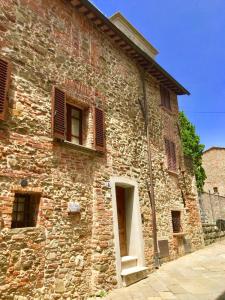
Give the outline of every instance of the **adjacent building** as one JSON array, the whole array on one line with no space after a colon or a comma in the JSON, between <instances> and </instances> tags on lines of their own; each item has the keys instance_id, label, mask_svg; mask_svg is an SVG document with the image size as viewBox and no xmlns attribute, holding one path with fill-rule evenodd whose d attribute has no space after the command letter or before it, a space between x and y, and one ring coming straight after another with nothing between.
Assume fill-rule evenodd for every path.
<instances>
[{"instance_id":1,"label":"adjacent building","mask_svg":"<svg viewBox=\"0 0 225 300\"><path fill-rule=\"evenodd\" d=\"M155 199L159 255L161 262L174 259L203 245L202 231L194 175L182 152L179 130L177 95L189 94L187 90L183 87L155 61L156 49L151 45L120 15L110 21L87 0L19 0L2 0L0 10L0 212L0 299L85 299L101 290L109 290L130 284L145 277L153 268L153 233L152 212L146 182L149 182L148 151L151 150ZM150 123L150 150L147 142L142 101L145 97Z\"/></svg>"},{"instance_id":2,"label":"adjacent building","mask_svg":"<svg viewBox=\"0 0 225 300\"><path fill-rule=\"evenodd\" d=\"M225 148L223 147L211 147L203 153L203 167L205 170L207 178L205 182L204 189L204 191L208 193L209 192L212 194L218 194L225 197Z\"/></svg>"}]
</instances>

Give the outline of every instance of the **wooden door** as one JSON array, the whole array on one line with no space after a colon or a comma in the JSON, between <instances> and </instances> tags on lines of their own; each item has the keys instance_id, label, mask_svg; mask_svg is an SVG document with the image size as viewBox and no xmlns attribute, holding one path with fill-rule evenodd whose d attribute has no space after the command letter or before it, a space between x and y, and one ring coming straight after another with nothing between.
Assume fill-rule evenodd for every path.
<instances>
[{"instance_id":1,"label":"wooden door","mask_svg":"<svg viewBox=\"0 0 225 300\"><path fill-rule=\"evenodd\" d=\"M119 233L120 247L121 256L126 256L127 254L126 232L126 210L125 193L125 189L121 187L116 187L116 192L117 206L118 224Z\"/></svg>"}]
</instances>

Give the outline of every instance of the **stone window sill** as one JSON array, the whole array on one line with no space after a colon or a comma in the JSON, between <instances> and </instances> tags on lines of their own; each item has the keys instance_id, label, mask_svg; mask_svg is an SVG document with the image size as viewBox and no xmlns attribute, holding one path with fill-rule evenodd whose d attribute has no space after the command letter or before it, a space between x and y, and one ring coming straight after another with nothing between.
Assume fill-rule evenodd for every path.
<instances>
[{"instance_id":1,"label":"stone window sill","mask_svg":"<svg viewBox=\"0 0 225 300\"><path fill-rule=\"evenodd\" d=\"M182 237L183 237L187 234L184 232L179 232L177 233L173 233L173 237L179 237L177 238Z\"/></svg>"},{"instance_id":2,"label":"stone window sill","mask_svg":"<svg viewBox=\"0 0 225 300\"><path fill-rule=\"evenodd\" d=\"M29 232L33 232L37 231L37 232L43 229L42 227L38 226L34 226L32 227L24 227L12 228L8 228L6 229L12 231L11 232L11 233L16 234L21 234ZM5 229L7 228L3 228Z\"/></svg>"},{"instance_id":3,"label":"stone window sill","mask_svg":"<svg viewBox=\"0 0 225 300\"><path fill-rule=\"evenodd\" d=\"M85 153L91 155L96 155L100 156L103 155L103 152L87 147L86 147L82 145L75 144L68 141L57 141L57 143L68 148L74 149L75 150L79 152Z\"/></svg>"},{"instance_id":4,"label":"stone window sill","mask_svg":"<svg viewBox=\"0 0 225 300\"><path fill-rule=\"evenodd\" d=\"M178 177L179 175L177 171L173 170L167 169L168 174L172 175L173 176Z\"/></svg>"}]
</instances>

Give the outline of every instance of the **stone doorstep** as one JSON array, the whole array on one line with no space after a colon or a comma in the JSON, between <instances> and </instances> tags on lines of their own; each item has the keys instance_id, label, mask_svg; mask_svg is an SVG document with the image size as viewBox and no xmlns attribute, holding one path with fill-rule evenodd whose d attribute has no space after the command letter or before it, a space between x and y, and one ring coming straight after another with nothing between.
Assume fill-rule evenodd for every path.
<instances>
[{"instance_id":1,"label":"stone doorstep","mask_svg":"<svg viewBox=\"0 0 225 300\"><path fill-rule=\"evenodd\" d=\"M121 273L123 285L124 286L126 287L143 279L147 278L147 272L145 272L149 269L147 267L143 267L138 266L130 268L129 268L122 271Z\"/></svg>"},{"instance_id":2,"label":"stone doorstep","mask_svg":"<svg viewBox=\"0 0 225 300\"><path fill-rule=\"evenodd\" d=\"M137 262L138 258L134 256L124 256L122 257L121 258L121 263L122 271L127 269L130 268L135 267L137 266Z\"/></svg>"}]
</instances>

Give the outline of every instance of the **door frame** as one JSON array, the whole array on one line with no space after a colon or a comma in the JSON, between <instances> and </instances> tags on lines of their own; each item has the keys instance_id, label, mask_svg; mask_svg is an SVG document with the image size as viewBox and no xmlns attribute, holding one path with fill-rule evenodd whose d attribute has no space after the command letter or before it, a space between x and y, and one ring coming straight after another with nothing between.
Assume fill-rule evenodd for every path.
<instances>
[{"instance_id":1,"label":"door frame","mask_svg":"<svg viewBox=\"0 0 225 300\"><path fill-rule=\"evenodd\" d=\"M117 279L117 287L122 287L121 268L121 257L120 250L119 233L118 222L117 207L116 190L116 186L120 186L126 188L133 188L133 208L135 213L131 216L133 217L132 222L134 222L136 230L136 236L135 238L138 243L138 250L136 255L138 258L138 266L145 266L144 249L144 243L142 227L141 215L139 199L138 184L136 180L124 177L111 177L110 182L112 197L113 221L114 238L115 248L116 267Z\"/></svg>"}]
</instances>

